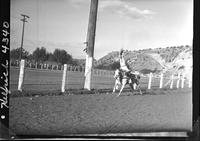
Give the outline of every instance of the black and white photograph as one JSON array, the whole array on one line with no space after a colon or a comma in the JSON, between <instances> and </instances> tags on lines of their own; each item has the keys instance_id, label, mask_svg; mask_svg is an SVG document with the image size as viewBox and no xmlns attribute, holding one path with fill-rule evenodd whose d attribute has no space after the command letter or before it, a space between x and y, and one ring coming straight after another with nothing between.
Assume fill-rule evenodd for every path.
<instances>
[{"instance_id":1,"label":"black and white photograph","mask_svg":"<svg viewBox=\"0 0 200 141\"><path fill-rule=\"evenodd\" d=\"M86 136L115 136L119 135L124 136L151 136L188 137L187 132L192 132L193 128L193 30L193 0L10 0L10 49L9 72L9 127L10 137L14 139L21 136L27 137L32 136L44 137Z\"/></svg>"}]
</instances>

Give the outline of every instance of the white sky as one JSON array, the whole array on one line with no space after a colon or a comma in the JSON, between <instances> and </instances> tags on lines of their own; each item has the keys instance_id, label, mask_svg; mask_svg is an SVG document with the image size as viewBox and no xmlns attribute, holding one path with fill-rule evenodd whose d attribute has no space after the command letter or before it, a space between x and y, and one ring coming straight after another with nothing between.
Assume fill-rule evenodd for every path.
<instances>
[{"instance_id":1,"label":"white sky","mask_svg":"<svg viewBox=\"0 0 200 141\"><path fill-rule=\"evenodd\" d=\"M186 45L192 45L193 33L193 0L99 0L98 15L97 21L96 34L94 58L98 59L110 52L120 50L120 48L131 50L137 50L147 48L153 48ZM20 14L25 14L31 16L25 26L24 48L30 52L30 53L38 47L44 46L49 52L53 52L55 48L65 49L69 53L75 58L85 58L85 53L83 50L86 44L82 44L86 41L90 4L90 0L11 0L11 49L20 47L22 30L22 23Z\"/></svg>"}]
</instances>

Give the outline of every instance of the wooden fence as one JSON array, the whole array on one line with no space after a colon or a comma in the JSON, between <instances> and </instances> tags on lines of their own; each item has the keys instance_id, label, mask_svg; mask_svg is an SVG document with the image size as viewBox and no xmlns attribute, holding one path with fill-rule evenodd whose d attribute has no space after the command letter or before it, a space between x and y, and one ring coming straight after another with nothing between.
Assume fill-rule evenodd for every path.
<instances>
[{"instance_id":1,"label":"wooden fence","mask_svg":"<svg viewBox=\"0 0 200 141\"><path fill-rule=\"evenodd\" d=\"M67 89L82 89L84 86L84 78L85 80L84 72L84 68L83 68L79 66L72 66L65 64L64 66L56 67L59 69L45 69L44 67L39 69L30 67L25 67L25 62L26 61L22 60L20 65L20 69L19 67L11 67L11 83L11 90L15 90L17 85L17 90L22 91L22 89L35 90L51 90L60 89L62 93L63 92ZM147 75L141 75L141 78L140 83L142 88L152 89L153 88L167 88L171 89L176 88L184 88L187 84L190 89L192 86L192 75L187 79L186 80L185 74L171 75L171 77L164 76L164 74L160 74L158 75L151 73ZM93 69L92 72L92 88L96 89L113 88L115 82L114 75L114 71L101 70Z\"/></svg>"}]
</instances>

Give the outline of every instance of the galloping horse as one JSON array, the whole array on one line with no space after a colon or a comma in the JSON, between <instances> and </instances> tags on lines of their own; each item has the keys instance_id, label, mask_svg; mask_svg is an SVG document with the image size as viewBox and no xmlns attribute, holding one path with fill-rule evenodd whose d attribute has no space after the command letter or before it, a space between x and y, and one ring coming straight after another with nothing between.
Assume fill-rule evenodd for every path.
<instances>
[{"instance_id":1,"label":"galloping horse","mask_svg":"<svg viewBox=\"0 0 200 141\"><path fill-rule=\"evenodd\" d=\"M115 91L115 90L119 88L119 85L122 85L119 93L118 96L120 95L125 86L125 85L129 84L129 85L133 91L137 86L138 91L139 89L140 94L142 94L142 92L140 88L139 82L140 76L139 74L135 74L132 72L127 73L127 74L119 69L118 68L115 72L114 76L115 80L115 84L113 90L113 94Z\"/></svg>"}]
</instances>

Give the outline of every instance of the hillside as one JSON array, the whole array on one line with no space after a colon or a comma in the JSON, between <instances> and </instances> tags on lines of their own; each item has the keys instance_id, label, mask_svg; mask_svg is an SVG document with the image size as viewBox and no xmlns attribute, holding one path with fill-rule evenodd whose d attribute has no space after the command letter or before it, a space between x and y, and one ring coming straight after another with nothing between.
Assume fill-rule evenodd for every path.
<instances>
[{"instance_id":1,"label":"hillside","mask_svg":"<svg viewBox=\"0 0 200 141\"><path fill-rule=\"evenodd\" d=\"M179 71L181 66L184 70L189 63L190 68L192 64L191 62L192 54L192 47L188 46L179 46L175 47L160 48L152 49L147 49L135 51L125 51L125 59L131 70L135 70L140 71L140 72L145 74L151 72L155 73L164 72L168 72ZM114 51L110 53L101 58L95 63L95 67L98 68L105 68L105 66L108 66L113 64L114 63L119 62L118 55L119 51Z\"/></svg>"},{"instance_id":2,"label":"hillside","mask_svg":"<svg viewBox=\"0 0 200 141\"><path fill-rule=\"evenodd\" d=\"M85 61L87 60L83 59L74 59L75 63L76 61L77 66L80 66L85 67ZM93 61L93 62L95 65L97 61L96 60L95 58Z\"/></svg>"},{"instance_id":3,"label":"hillside","mask_svg":"<svg viewBox=\"0 0 200 141\"><path fill-rule=\"evenodd\" d=\"M185 73L187 78L189 78L191 74L190 72L192 72L193 64L192 50L193 49L190 48L186 49L177 55L177 56L174 60L173 62L167 63L166 62L166 66L164 70L163 71L167 73L172 74L172 73L177 75L179 73L177 72Z\"/></svg>"}]
</instances>

